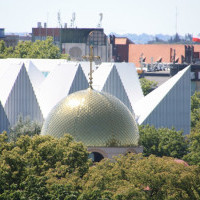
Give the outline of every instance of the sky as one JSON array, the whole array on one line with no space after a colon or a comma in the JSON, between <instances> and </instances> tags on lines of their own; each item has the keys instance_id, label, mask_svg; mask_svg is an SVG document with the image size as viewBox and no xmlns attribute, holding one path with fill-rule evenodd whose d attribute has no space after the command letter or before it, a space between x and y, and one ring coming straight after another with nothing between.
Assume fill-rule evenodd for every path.
<instances>
[{"instance_id":1,"label":"sky","mask_svg":"<svg viewBox=\"0 0 200 200\"><path fill-rule=\"evenodd\" d=\"M181 36L189 33L196 37L200 32L200 0L98 0L100 1L94 0L0 0L0 28L5 28L5 32L27 32L31 33L33 27L37 27L37 22L47 22L47 27L58 27L58 12L60 12L60 17L62 25L66 22L70 28L72 14L75 13L75 26L79 28L92 28L97 27L100 17L99 13L103 13L102 26L106 34L113 32L118 34L131 33L140 34L144 33L151 34L165 34L174 35L177 31Z\"/></svg>"}]
</instances>

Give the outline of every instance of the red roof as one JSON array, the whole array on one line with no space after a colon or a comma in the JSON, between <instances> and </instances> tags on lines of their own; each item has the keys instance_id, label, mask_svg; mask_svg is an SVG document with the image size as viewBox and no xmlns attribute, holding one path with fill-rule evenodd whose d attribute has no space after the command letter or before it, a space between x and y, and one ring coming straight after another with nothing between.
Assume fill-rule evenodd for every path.
<instances>
[{"instance_id":1,"label":"red roof","mask_svg":"<svg viewBox=\"0 0 200 200\"><path fill-rule=\"evenodd\" d=\"M124 37L115 37L115 44L118 45L122 45L133 44L133 42L127 38L126 37L122 38Z\"/></svg>"},{"instance_id":2,"label":"red roof","mask_svg":"<svg viewBox=\"0 0 200 200\"><path fill-rule=\"evenodd\" d=\"M153 58L153 62L155 62L160 58L162 58L162 62L166 63L170 63L170 50L171 48L176 50L176 59L180 58L178 62L181 63L181 57L182 55L185 56L185 45L180 44L130 44L129 47L129 62L133 62L138 68L140 65L139 60L142 54L144 59L145 56L146 58L146 63L151 63L151 58ZM193 45L194 47L194 51L196 52L200 52L200 45Z\"/></svg>"}]
</instances>

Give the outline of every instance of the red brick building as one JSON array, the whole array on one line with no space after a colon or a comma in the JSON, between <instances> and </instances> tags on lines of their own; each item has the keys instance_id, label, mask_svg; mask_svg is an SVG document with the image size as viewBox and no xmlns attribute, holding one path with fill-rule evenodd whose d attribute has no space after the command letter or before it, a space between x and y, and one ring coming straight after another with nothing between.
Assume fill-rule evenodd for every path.
<instances>
[{"instance_id":1,"label":"red brick building","mask_svg":"<svg viewBox=\"0 0 200 200\"><path fill-rule=\"evenodd\" d=\"M131 44L135 44L132 41L125 37L116 37L113 35L114 36L110 36L110 42L112 45L113 50L112 53L114 62L129 62L129 45Z\"/></svg>"},{"instance_id":2,"label":"red brick building","mask_svg":"<svg viewBox=\"0 0 200 200\"><path fill-rule=\"evenodd\" d=\"M130 44L129 47L129 62L133 62L138 68L140 65L140 61L141 55L145 61L145 63L149 63L149 65L152 61L155 62L160 61L164 63L172 63L173 61L174 51L175 49L175 61L180 64L186 62L186 63L190 63L195 62L195 61L200 59L200 45L193 45L173 44Z\"/></svg>"}]
</instances>

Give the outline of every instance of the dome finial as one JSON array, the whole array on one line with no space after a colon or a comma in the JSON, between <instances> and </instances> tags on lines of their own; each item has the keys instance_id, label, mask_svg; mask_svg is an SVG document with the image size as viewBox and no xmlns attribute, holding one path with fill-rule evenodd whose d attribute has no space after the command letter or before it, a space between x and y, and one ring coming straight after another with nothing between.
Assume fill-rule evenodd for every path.
<instances>
[{"instance_id":1,"label":"dome finial","mask_svg":"<svg viewBox=\"0 0 200 200\"><path fill-rule=\"evenodd\" d=\"M92 60L93 62L96 57L96 59L100 59L100 57L98 56L94 56L93 51L93 47L94 46L90 45L90 55L89 56L87 55L88 56L83 56L83 59L89 59L90 63L90 67L89 80L89 86L92 90L93 89L92 86L92 82L93 84L92 79L93 79L92 74L93 73L92 66Z\"/></svg>"}]
</instances>

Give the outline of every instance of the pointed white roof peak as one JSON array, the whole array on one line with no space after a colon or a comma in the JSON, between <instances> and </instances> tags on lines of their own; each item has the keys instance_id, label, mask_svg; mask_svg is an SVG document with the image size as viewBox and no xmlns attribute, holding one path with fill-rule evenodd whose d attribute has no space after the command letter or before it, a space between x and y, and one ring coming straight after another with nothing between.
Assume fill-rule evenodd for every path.
<instances>
[{"instance_id":1,"label":"pointed white roof peak","mask_svg":"<svg viewBox=\"0 0 200 200\"><path fill-rule=\"evenodd\" d=\"M142 99L136 103L134 109L135 113L138 117L138 123L141 124L144 122L144 121L150 114L169 92L173 87L179 80L187 70L190 70L190 66L187 67L180 71L174 76L157 88L150 93Z\"/></svg>"},{"instance_id":2,"label":"pointed white roof peak","mask_svg":"<svg viewBox=\"0 0 200 200\"><path fill-rule=\"evenodd\" d=\"M45 79L45 76L41 73L43 72L39 71L37 67L35 66L31 60L27 60L25 63L25 66L29 76L31 82L35 92L37 93L40 86Z\"/></svg>"},{"instance_id":3,"label":"pointed white roof peak","mask_svg":"<svg viewBox=\"0 0 200 200\"><path fill-rule=\"evenodd\" d=\"M110 73L114 65L113 63L102 63L96 71L94 71L93 76L93 88L99 91L101 91L103 88Z\"/></svg>"},{"instance_id":4,"label":"pointed white roof peak","mask_svg":"<svg viewBox=\"0 0 200 200\"><path fill-rule=\"evenodd\" d=\"M6 101L12 89L13 85L14 85L18 75L22 67L24 67L22 63L18 64L10 64L6 66L1 66L0 80L0 99L2 103L3 106L5 106Z\"/></svg>"},{"instance_id":5,"label":"pointed white roof peak","mask_svg":"<svg viewBox=\"0 0 200 200\"><path fill-rule=\"evenodd\" d=\"M72 84L78 71L79 71L81 77L85 76L81 68L80 64L72 63L69 63L65 64L61 64L59 65L53 70L51 72L45 80L41 85L38 96L39 102L40 105L43 113L43 116L46 117L51 109L62 99L69 94ZM85 77L85 81L87 84L87 81ZM84 87L84 83L82 83L83 85Z\"/></svg>"},{"instance_id":6,"label":"pointed white roof peak","mask_svg":"<svg viewBox=\"0 0 200 200\"><path fill-rule=\"evenodd\" d=\"M140 82L138 77L138 73L137 73L135 65L132 63L115 63L115 65L119 74L120 77L125 89L130 101L133 108L134 110L134 104L138 101L144 97L141 87Z\"/></svg>"}]
</instances>

